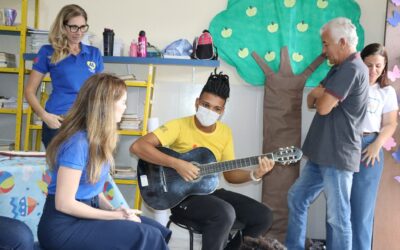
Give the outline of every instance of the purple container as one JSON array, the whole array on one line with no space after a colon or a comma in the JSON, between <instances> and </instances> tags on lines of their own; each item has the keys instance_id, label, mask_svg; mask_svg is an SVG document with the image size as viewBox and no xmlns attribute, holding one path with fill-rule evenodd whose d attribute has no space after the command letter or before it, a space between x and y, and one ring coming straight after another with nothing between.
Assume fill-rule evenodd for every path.
<instances>
[{"instance_id":1,"label":"purple container","mask_svg":"<svg viewBox=\"0 0 400 250\"><path fill-rule=\"evenodd\" d=\"M4 8L4 14L5 24L6 26L10 26L14 25L15 20L17 15L17 11L14 9L8 8Z\"/></svg>"}]
</instances>

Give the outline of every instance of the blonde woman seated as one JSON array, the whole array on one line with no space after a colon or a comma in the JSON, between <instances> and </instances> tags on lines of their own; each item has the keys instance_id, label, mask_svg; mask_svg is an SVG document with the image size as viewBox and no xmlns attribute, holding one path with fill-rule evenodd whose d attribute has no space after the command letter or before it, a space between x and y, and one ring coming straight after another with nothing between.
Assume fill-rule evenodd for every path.
<instances>
[{"instance_id":1,"label":"blonde woman seated","mask_svg":"<svg viewBox=\"0 0 400 250\"><path fill-rule=\"evenodd\" d=\"M170 230L150 219L139 215L141 211L124 208L114 208L103 195L102 190L107 175L114 165L113 152L116 147L118 136L116 132L117 124L126 108L127 91L125 83L120 79L108 74L98 74L90 77L83 86L71 110L67 115L58 133L53 139L47 149L47 161L52 173L52 179L48 189L48 195L38 229L38 236L41 246L47 249L136 249L168 249L167 244L171 234Z\"/></svg>"}]
</instances>

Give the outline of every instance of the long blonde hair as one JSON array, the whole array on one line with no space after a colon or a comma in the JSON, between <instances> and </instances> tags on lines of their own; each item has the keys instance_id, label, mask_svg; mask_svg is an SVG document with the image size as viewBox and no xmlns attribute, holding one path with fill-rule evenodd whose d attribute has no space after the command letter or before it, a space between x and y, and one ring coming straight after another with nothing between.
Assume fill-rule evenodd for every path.
<instances>
[{"instance_id":1,"label":"long blonde hair","mask_svg":"<svg viewBox=\"0 0 400 250\"><path fill-rule=\"evenodd\" d=\"M112 170L114 167L114 162L113 153L118 142L117 127L115 116L115 102L121 99L121 98L127 90L124 81L113 75L104 73L100 74L96 74L87 79L80 91L74 104L62 123L57 135L52 140L47 149L47 162L51 170L57 163L57 155L61 145L73 135L79 131L86 131L89 147L89 155L88 164L86 168L89 183L93 183L98 182L103 163L110 163Z\"/></svg>"},{"instance_id":2,"label":"long blonde hair","mask_svg":"<svg viewBox=\"0 0 400 250\"><path fill-rule=\"evenodd\" d=\"M63 59L69 55L70 51L67 38L67 31L65 26L71 18L79 16L85 17L84 18L87 23L87 14L85 10L81 7L75 4L71 4L63 7L58 14L54 22L51 27L49 34L49 41L53 48L54 48L54 52L51 58L51 63L55 64Z\"/></svg>"}]
</instances>

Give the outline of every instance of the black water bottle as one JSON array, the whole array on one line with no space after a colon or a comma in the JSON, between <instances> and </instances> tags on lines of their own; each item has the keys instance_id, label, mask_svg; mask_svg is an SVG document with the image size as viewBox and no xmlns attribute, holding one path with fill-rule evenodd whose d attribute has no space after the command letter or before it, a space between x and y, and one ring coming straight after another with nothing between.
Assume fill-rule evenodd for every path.
<instances>
[{"instance_id":1,"label":"black water bottle","mask_svg":"<svg viewBox=\"0 0 400 250\"><path fill-rule=\"evenodd\" d=\"M103 38L104 52L104 56L113 56L113 52L114 38L114 33L112 29L105 28L103 34Z\"/></svg>"}]
</instances>

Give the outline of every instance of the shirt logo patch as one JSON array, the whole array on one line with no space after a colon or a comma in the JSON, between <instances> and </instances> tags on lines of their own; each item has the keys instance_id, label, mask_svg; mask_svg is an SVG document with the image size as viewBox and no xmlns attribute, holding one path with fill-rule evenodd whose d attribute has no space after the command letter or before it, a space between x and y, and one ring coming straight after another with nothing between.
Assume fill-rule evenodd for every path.
<instances>
[{"instance_id":1,"label":"shirt logo patch","mask_svg":"<svg viewBox=\"0 0 400 250\"><path fill-rule=\"evenodd\" d=\"M168 131L168 128L166 126L162 125L160 128L163 133L164 131L164 133Z\"/></svg>"},{"instance_id":2,"label":"shirt logo patch","mask_svg":"<svg viewBox=\"0 0 400 250\"><path fill-rule=\"evenodd\" d=\"M39 60L38 56L37 58L36 56L33 60L33 63L36 64Z\"/></svg>"},{"instance_id":3,"label":"shirt logo patch","mask_svg":"<svg viewBox=\"0 0 400 250\"><path fill-rule=\"evenodd\" d=\"M87 61L87 65L89 69L90 72L95 73L96 63L92 61Z\"/></svg>"},{"instance_id":4,"label":"shirt logo patch","mask_svg":"<svg viewBox=\"0 0 400 250\"><path fill-rule=\"evenodd\" d=\"M379 100L375 98L369 97L369 101L368 105L367 112L372 113L376 113L378 108L380 104Z\"/></svg>"}]
</instances>

